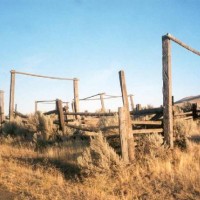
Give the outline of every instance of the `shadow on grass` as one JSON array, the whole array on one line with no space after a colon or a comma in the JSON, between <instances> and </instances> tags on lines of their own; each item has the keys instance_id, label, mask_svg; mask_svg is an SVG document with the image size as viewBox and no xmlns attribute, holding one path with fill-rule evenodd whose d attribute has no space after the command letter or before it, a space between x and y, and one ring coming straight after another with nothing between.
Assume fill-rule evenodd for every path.
<instances>
[{"instance_id":1,"label":"shadow on grass","mask_svg":"<svg viewBox=\"0 0 200 200\"><path fill-rule=\"evenodd\" d=\"M37 167L42 166L44 170L46 167L46 169L51 168L49 167L55 168L61 172L64 176L67 179L73 181L77 179L77 178L81 179L81 170L78 166L78 165L72 163L68 163L61 160L53 159L44 157L38 158L25 158L17 157L19 158L14 158L19 162L31 166L32 166L33 170L39 168Z\"/></svg>"},{"instance_id":2,"label":"shadow on grass","mask_svg":"<svg viewBox=\"0 0 200 200\"><path fill-rule=\"evenodd\" d=\"M9 191L7 188L2 185L0 185L0 199L5 200L14 200L16 195L15 193Z\"/></svg>"},{"instance_id":3,"label":"shadow on grass","mask_svg":"<svg viewBox=\"0 0 200 200\"><path fill-rule=\"evenodd\" d=\"M199 144L200 144L200 135L198 134L194 135L192 135L189 139L188 137L189 141Z\"/></svg>"}]
</instances>

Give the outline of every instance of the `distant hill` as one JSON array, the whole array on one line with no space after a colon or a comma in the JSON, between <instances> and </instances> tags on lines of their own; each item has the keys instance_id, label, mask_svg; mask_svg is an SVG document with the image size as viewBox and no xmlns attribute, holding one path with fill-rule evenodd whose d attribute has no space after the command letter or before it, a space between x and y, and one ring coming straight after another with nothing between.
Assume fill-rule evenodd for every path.
<instances>
[{"instance_id":1,"label":"distant hill","mask_svg":"<svg viewBox=\"0 0 200 200\"><path fill-rule=\"evenodd\" d=\"M200 95L196 95L198 96L191 96L183 98L175 102L175 104L181 105L182 104L186 102L192 103L196 103L200 104Z\"/></svg>"}]
</instances>

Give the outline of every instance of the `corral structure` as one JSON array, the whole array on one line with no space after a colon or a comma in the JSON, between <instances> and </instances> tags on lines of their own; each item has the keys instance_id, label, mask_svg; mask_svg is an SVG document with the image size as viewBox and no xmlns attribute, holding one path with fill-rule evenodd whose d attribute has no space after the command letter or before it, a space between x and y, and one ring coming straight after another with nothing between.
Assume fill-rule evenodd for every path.
<instances>
[{"instance_id":1,"label":"corral structure","mask_svg":"<svg viewBox=\"0 0 200 200\"><path fill-rule=\"evenodd\" d=\"M77 78L63 78L46 76L27 73L14 71L13 69L11 72L10 91L9 114L8 120L12 120L16 115L26 119L29 116L24 115L16 110L14 110L15 82L16 74L31 76L42 78L54 79L68 81L73 81L74 98L71 103L72 107L72 112L69 111L69 102L63 101L59 99L53 100L39 100L35 101L35 112L38 112L38 103L48 103L55 104L55 109L44 113L44 115L49 115L56 114L58 117L54 123L58 125L60 130L64 135L66 127L67 127L83 131L95 132L111 130L115 130L117 136L120 137L121 155L124 161L128 163L133 161L135 157L135 142L137 137L142 134L163 134L165 147L173 148L174 144L173 123L174 119L178 118L189 119L196 119L200 118L200 111L197 104L193 104L191 110L184 113L174 114L174 108L172 92L171 61L171 41L175 42L190 51L200 56L200 52L190 47L171 35L167 34L162 37L162 53L163 85L163 106L156 108L142 109L140 104L134 105L133 94L128 95L124 71L119 71L119 79L121 90L121 95L108 95L105 93L100 93L79 99L78 80ZM79 101L92 101L96 100L101 102L101 108L99 112L80 112L79 105ZM112 116L118 116L118 123L110 126L103 126L92 125L88 122L94 121L98 118L103 117L109 117ZM123 107L118 108L117 112L106 111L104 100L113 98L122 98ZM5 122L4 107L4 92L0 90L0 119L1 125ZM115 138L115 135L111 136Z\"/></svg>"}]
</instances>

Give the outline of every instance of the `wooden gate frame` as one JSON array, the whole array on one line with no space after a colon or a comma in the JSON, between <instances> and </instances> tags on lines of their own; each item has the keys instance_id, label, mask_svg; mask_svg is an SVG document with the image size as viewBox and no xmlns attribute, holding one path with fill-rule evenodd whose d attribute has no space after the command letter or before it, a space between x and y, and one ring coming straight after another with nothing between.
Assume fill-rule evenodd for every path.
<instances>
[{"instance_id":1,"label":"wooden gate frame","mask_svg":"<svg viewBox=\"0 0 200 200\"><path fill-rule=\"evenodd\" d=\"M162 37L162 57L163 77L163 115L164 133L164 137L166 145L167 145L171 148L173 148L173 111L172 92L172 78L171 73L172 75L171 68L171 40L178 44L184 48L200 56L200 52L192 48L187 45L170 34L169 33L163 36Z\"/></svg>"},{"instance_id":2,"label":"wooden gate frame","mask_svg":"<svg viewBox=\"0 0 200 200\"><path fill-rule=\"evenodd\" d=\"M28 73L20 72L14 71L16 70L11 70L10 73L11 73L10 86L10 91L9 108L9 119L12 120L14 116L14 106L15 88L15 74L25 75L30 76L42 78L44 78L58 80L73 81L74 95L74 100L75 112L79 112L79 99L78 82L79 80L76 78L65 78L55 77L39 75Z\"/></svg>"}]
</instances>

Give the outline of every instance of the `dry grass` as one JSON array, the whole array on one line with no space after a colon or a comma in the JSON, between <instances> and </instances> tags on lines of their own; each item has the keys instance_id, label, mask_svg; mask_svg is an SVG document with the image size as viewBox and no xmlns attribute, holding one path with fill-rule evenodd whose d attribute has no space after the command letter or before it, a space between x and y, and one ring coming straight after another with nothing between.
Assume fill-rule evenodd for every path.
<instances>
[{"instance_id":1,"label":"dry grass","mask_svg":"<svg viewBox=\"0 0 200 200\"><path fill-rule=\"evenodd\" d=\"M123 163L121 159L107 143L100 132L96 134L99 136L85 140L77 135L75 140L73 138L60 143L56 143L37 150L34 145L28 145L20 144L20 138L15 137L3 136L0 140L0 199L52 199L78 199L97 200L102 199L117 200L122 199L126 200L139 199L143 200L148 199L178 199L182 200L191 199L200 199L200 145L197 140L192 140L188 142L188 148L183 150L176 148L174 150L164 149L162 145L162 137L158 135L151 135L142 137L138 142L137 151L137 160L128 166ZM180 122L176 122L176 131L177 135L187 135L189 132L191 137L195 135L200 136L200 130L198 124L184 124L184 129Z\"/></svg>"}]
</instances>

